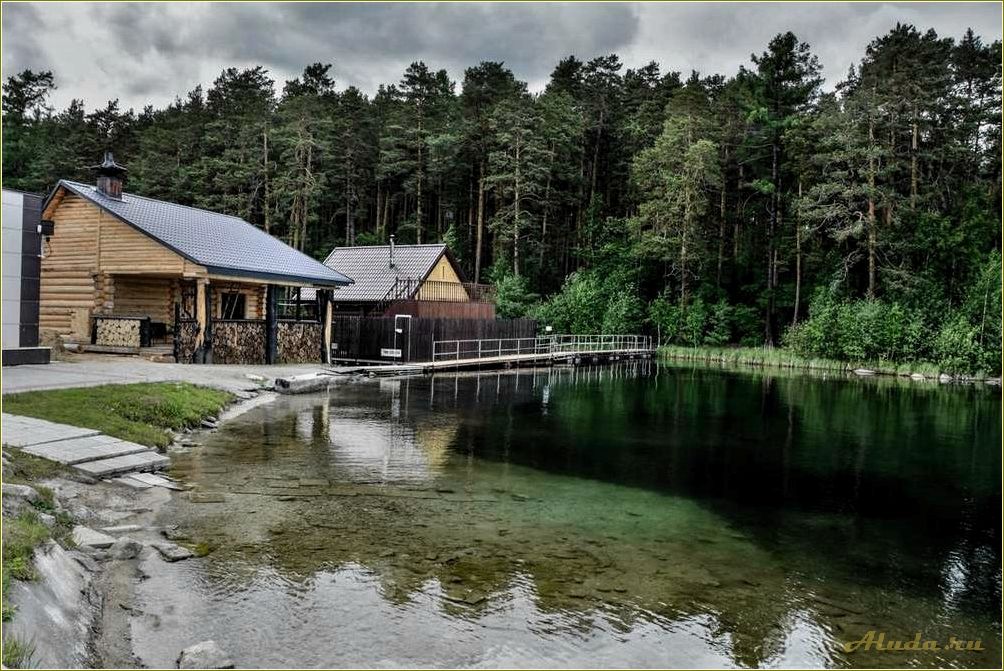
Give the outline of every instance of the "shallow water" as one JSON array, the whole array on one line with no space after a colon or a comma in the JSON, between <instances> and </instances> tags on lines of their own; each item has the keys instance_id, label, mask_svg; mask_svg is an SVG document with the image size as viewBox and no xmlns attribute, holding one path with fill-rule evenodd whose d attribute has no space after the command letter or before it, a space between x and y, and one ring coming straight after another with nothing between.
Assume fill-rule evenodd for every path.
<instances>
[{"instance_id":1,"label":"shallow water","mask_svg":"<svg viewBox=\"0 0 1004 671\"><path fill-rule=\"evenodd\" d=\"M995 390L890 381L787 376L639 362L614 365L369 381L334 386L326 395L286 397L240 416L191 452L173 456L173 473L195 486L192 495L178 495L160 516L205 557L174 564L146 559L132 630L135 647L150 666L171 666L181 647L212 637L242 666L656 666L660 667L753 666L999 666L1001 661L1000 394ZM890 639L979 640L982 651L844 651L842 645L871 631Z\"/></svg>"}]
</instances>

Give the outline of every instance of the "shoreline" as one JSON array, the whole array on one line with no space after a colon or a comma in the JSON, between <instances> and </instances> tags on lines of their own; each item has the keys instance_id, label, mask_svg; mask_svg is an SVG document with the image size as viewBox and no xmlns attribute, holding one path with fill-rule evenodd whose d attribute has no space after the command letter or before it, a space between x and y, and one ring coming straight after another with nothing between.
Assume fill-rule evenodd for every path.
<instances>
[{"instance_id":1,"label":"shoreline","mask_svg":"<svg viewBox=\"0 0 1004 671\"><path fill-rule=\"evenodd\" d=\"M85 660L88 668L144 668L140 656L136 654L131 637L131 618L136 615L135 593L138 582L146 578L141 565L159 551L153 545L169 541L170 525L158 524L161 511L177 495L185 493L157 486L141 489L77 476L69 471L34 481L30 486L52 489L56 509L70 513L74 524L98 530L118 527L122 532L107 534L118 540L128 539L136 543L136 551L118 555L113 548L84 548L55 550L59 562L48 559L55 552L48 543L36 548L32 563L45 562L63 569L42 573L44 580L17 582L26 611L15 615L5 625L15 636L31 638L32 625L49 614L33 608L36 596L52 590L54 582L71 581L78 586L86 602L94 604L80 635L47 642L46 649L34 652L50 658L31 660L31 666L49 666L59 658ZM203 445L204 437L216 430L221 424L274 401L279 395L266 386L259 391L237 395L218 413L217 422L171 434L172 442L162 451L169 455Z\"/></svg>"},{"instance_id":2,"label":"shoreline","mask_svg":"<svg viewBox=\"0 0 1004 671\"><path fill-rule=\"evenodd\" d=\"M826 373L840 373L858 377L891 377L921 381L962 384L984 383L989 386L1001 387L1001 377L954 375L942 372L932 364L910 363L897 364L892 362L854 362L804 357L780 348L744 348L740 347L698 348L664 345L657 348L657 358L674 361L685 361L728 366Z\"/></svg>"},{"instance_id":3,"label":"shoreline","mask_svg":"<svg viewBox=\"0 0 1004 671\"><path fill-rule=\"evenodd\" d=\"M123 668L126 663L135 668L145 668L133 644L130 619L137 613L135 598L137 583L147 577L141 567L145 557L143 552L130 559L105 562L104 570L97 574L95 588L104 605L92 629L91 648L94 654L94 668ZM168 454L196 449L202 445L204 437L216 431L220 425L263 405L274 402L280 395L265 388L250 398L235 397L219 414L217 426L196 428L188 433L176 434L173 442L164 451ZM139 493L155 490L160 494L129 518L122 519L122 523L144 526L144 533L130 536L147 544L169 540L171 525L156 525L163 509L177 496L184 495L188 488L176 491L154 487ZM115 496L117 486L99 481L96 486L106 490L106 495ZM157 551L148 547L145 551L147 555ZM187 443L196 443L187 445L179 443L182 439ZM178 482L185 488L186 483Z\"/></svg>"}]
</instances>

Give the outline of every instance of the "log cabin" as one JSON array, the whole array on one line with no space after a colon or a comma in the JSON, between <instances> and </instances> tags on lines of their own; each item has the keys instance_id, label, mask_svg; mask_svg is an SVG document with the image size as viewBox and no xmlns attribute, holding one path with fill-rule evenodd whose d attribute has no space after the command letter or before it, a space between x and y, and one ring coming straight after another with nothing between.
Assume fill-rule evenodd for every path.
<instances>
[{"instance_id":1,"label":"log cabin","mask_svg":"<svg viewBox=\"0 0 1004 671\"><path fill-rule=\"evenodd\" d=\"M332 298L334 316L390 316L405 314L418 318L440 318L495 320L494 294L491 286L467 282L457 261L445 244L396 244L391 235L390 245L335 247L323 262L327 267L340 270L353 278L353 284L335 293ZM314 301L314 293L304 289L300 299L308 303Z\"/></svg>"},{"instance_id":2,"label":"log cabin","mask_svg":"<svg viewBox=\"0 0 1004 671\"><path fill-rule=\"evenodd\" d=\"M134 352L143 347L169 342L176 361L211 363L262 363L325 360L329 351L331 291L351 284L352 279L304 254L237 217L126 193L122 189L126 169L116 163L110 151L98 167L95 186L61 179L43 205L42 219L51 222L51 234L43 239L40 284L39 329L45 341L74 341L97 350ZM284 287L311 287L321 307L311 324L280 322L276 297Z\"/></svg>"}]
</instances>

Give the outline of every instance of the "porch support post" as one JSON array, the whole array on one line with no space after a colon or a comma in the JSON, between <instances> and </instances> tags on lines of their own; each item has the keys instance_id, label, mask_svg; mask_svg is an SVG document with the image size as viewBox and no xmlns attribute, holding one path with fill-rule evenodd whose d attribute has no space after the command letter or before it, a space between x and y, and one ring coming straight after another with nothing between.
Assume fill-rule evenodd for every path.
<instances>
[{"instance_id":1,"label":"porch support post","mask_svg":"<svg viewBox=\"0 0 1004 671\"><path fill-rule=\"evenodd\" d=\"M213 363L213 352L212 348L213 340L213 287L207 280L205 288L205 298L204 302L205 318L204 358L204 363Z\"/></svg>"},{"instance_id":2,"label":"porch support post","mask_svg":"<svg viewBox=\"0 0 1004 671\"><path fill-rule=\"evenodd\" d=\"M322 325L321 362L325 364L331 364L332 322L332 307L331 294L330 290L318 290L318 294L321 299L319 307L319 318Z\"/></svg>"},{"instance_id":3,"label":"porch support post","mask_svg":"<svg viewBox=\"0 0 1004 671\"><path fill-rule=\"evenodd\" d=\"M203 348L206 338L207 319L206 300L206 293L207 280L203 279L198 279L196 283L196 289L195 306L197 324L198 328L195 343L194 361L199 362L204 362L205 358Z\"/></svg>"},{"instance_id":4,"label":"porch support post","mask_svg":"<svg viewBox=\"0 0 1004 671\"><path fill-rule=\"evenodd\" d=\"M265 307L266 329L265 360L267 364L272 364L276 362L277 358L277 337L278 315L277 286L268 283L266 290L266 303Z\"/></svg>"}]
</instances>

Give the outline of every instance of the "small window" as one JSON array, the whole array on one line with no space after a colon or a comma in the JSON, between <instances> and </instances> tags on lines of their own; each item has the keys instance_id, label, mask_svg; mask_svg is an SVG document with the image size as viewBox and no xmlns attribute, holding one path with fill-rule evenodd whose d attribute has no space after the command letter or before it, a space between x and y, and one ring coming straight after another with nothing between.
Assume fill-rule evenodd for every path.
<instances>
[{"instance_id":1,"label":"small window","mask_svg":"<svg viewBox=\"0 0 1004 671\"><path fill-rule=\"evenodd\" d=\"M233 292L227 292L222 294L222 319L246 319L246 298L244 294Z\"/></svg>"}]
</instances>

